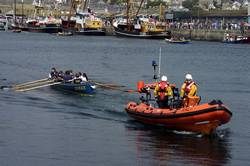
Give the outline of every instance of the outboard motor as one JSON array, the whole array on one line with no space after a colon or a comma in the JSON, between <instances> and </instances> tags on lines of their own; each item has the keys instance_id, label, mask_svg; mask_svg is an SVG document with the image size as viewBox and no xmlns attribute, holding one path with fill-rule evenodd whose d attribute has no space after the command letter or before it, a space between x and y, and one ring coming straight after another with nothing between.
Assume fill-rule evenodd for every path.
<instances>
[{"instance_id":1,"label":"outboard motor","mask_svg":"<svg viewBox=\"0 0 250 166\"><path fill-rule=\"evenodd\" d=\"M147 103L148 105L148 103L151 98L150 88L149 87L145 87L144 84L144 82L143 81L139 81L138 83L137 81L137 90L141 95L140 99L143 103ZM145 94L146 96L146 98L142 95Z\"/></svg>"},{"instance_id":2,"label":"outboard motor","mask_svg":"<svg viewBox=\"0 0 250 166\"><path fill-rule=\"evenodd\" d=\"M143 90L141 92L142 96L140 98L140 100L144 103L149 104L150 99L151 101L151 97L150 88L149 87L145 87L141 89ZM145 98L143 95L143 94L145 94Z\"/></svg>"},{"instance_id":3,"label":"outboard motor","mask_svg":"<svg viewBox=\"0 0 250 166\"><path fill-rule=\"evenodd\" d=\"M172 88L173 94L172 108L180 108L182 105L182 100L181 102L178 88L174 87Z\"/></svg>"}]
</instances>

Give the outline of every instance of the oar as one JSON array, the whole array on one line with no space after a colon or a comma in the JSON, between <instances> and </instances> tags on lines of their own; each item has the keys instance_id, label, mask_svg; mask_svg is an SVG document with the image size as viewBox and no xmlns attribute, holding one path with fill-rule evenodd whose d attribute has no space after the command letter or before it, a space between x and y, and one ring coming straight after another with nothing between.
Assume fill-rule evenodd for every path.
<instances>
[{"instance_id":1,"label":"oar","mask_svg":"<svg viewBox=\"0 0 250 166\"><path fill-rule=\"evenodd\" d=\"M15 85L16 87L25 86L31 84L33 84L39 82L47 81L48 79L49 78L45 78L43 79L37 80L24 83Z\"/></svg>"},{"instance_id":2,"label":"oar","mask_svg":"<svg viewBox=\"0 0 250 166\"><path fill-rule=\"evenodd\" d=\"M32 90L41 88L54 85L61 84L61 82L54 82L54 83L43 85L29 88L20 89L16 89L17 92L22 92Z\"/></svg>"},{"instance_id":3,"label":"oar","mask_svg":"<svg viewBox=\"0 0 250 166\"><path fill-rule=\"evenodd\" d=\"M54 80L47 80L47 81L32 83L33 84L28 84L20 86L13 86L13 89L24 89L33 87L40 86L45 84L54 83Z\"/></svg>"},{"instance_id":4,"label":"oar","mask_svg":"<svg viewBox=\"0 0 250 166\"><path fill-rule=\"evenodd\" d=\"M52 80L44 82L39 82L31 84L24 85L22 86L10 85L0 86L0 89L3 90L16 90L25 89L33 87L40 86L46 84L55 82Z\"/></svg>"}]
</instances>

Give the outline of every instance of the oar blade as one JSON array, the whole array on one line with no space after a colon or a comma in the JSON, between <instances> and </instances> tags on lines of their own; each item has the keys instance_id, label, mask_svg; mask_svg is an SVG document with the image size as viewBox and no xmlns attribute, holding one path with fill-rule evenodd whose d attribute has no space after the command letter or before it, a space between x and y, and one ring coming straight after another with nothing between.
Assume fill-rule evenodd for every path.
<instances>
[{"instance_id":1,"label":"oar blade","mask_svg":"<svg viewBox=\"0 0 250 166\"><path fill-rule=\"evenodd\" d=\"M61 82L55 82L47 84L46 84L32 87L19 89L14 89L18 92L23 92L37 89L45 87L54 85L61 84Z\"/></svg>"},{"instance_id":2,"label":"oar blade","mask_svg":"<svg viewBox=\"0 0 250 166\"><path fill-rule=\"evenodd\" d=\"M43 78L45 79L41 79L27 82L15 85L16 87L20 87L29 85L30 84L34 84L39 82L43 82L49 80L48 78Z\"/></svg>"}]
</instances>

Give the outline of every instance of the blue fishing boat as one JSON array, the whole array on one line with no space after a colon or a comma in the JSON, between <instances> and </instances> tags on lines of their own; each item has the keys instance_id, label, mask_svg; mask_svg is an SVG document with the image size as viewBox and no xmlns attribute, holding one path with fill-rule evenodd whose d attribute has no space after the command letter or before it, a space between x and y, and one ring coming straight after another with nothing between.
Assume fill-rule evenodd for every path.
<instances>
[{"instance_id":1,"label":"blue fishing boat","mask_svg":"<svg viewBox=\"0 0 250 166\"><path fill-rule=\"evenodd\" d=\"M75 92L85 94L93 94L95 92L95 88L96 88L94 84L87 82L83 82L78 84L70 83L64 83L62 82L61 84L53 85L50 87L60 90Z\"/></svg>"}]
</instances>

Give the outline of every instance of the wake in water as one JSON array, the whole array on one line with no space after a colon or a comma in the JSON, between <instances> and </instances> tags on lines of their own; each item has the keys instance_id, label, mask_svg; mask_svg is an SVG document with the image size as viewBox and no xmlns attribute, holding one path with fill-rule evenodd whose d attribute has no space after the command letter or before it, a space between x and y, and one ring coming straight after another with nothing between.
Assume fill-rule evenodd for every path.
<instances>
[{"instance_id":1,"label":"wake in water","mask_svg":"<svg viewBox=\"0 0 250 166\"><path fill-rule=\"evenodd\" d=\"M226 137L229 137L230 133L230 129L228 128L226 129L216 129L212 134L208 136L203 134L191 132L181 131L173 131L173 133L180 135L187 135L194 136L198 138L200 138L207 137L217 139L215 138L222 139Z\"/></svg>"}]
</instances>

